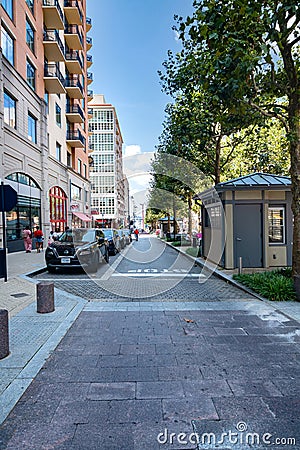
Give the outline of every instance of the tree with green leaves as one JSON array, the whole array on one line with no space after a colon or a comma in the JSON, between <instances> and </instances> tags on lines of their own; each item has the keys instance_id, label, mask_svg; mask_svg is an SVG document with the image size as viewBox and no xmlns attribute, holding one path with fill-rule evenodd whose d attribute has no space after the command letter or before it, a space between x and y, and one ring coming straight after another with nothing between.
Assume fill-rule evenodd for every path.
<instances>
[{"instance_id":1,"label":"tree with green leaves","mask_svg":"<svg viewBox=\"0 0 300 450\"><path fill-rule=\"evenodd\" d=\"M194 15L186 19L178 18L177 30L183 43L183 51L174 57L170 54L166 67L167 72L165 76L170 92L174 92L179 83L184 94L192 89L203 89L209 97L227 107L229 114L233 112L250 116L258 113L263 117L274 117L281 122L285 130L289 146L290 162L290 173L292 181L292 207L294 219L293 244L293 273L297 297L300 301L300 100L299 84L300 54L299 50L300 34L299 30L300 12L299 3L289 0L194 0Z\"/></svg>"}]
</instances>

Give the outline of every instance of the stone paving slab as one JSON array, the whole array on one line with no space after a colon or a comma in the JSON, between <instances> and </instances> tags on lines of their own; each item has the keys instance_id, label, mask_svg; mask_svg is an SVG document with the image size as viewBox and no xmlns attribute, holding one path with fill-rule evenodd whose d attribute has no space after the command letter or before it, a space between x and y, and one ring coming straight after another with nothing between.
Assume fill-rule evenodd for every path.
<instances>
[{"instance_id":1,"label":"stone paving slab","mask_svg":"<svg viewBox=\"0 0 300 450\"><path fill-rule=\"evenodd\" d=\"M240 302L224 302L223 308L215 311L201 303L198 310L170 310L167 302L165 311L141 310L103 311L88 303L34 379L30 386L0 429L0 448L21 448L46 449L50 446L69 449L83 448L132 449L171 449L196 448L195 442L182 445L183 434L190 435L199 424L207 423L206 430L213 425L218 432L221 423L225 426L239 422L269 424L275 421L286 424L285 433L294 433L293 421L299 409L298 388L289 389L300 366L299 343L292 340L284 344L270 340L270 336L285 335L291 324L287 317L257 301L248 306ZM210 322L212 329L221 328L232 334L223 336L232 340L223 342L205 342L208 336L201 334ZM264 330L272 330L274 334L267 333L268 340L261 340L261 335L246 333L248 315L251 323ZM242 336L232 332L234 323L245 332ZM124 344L123 339L132 337L136 344ZM45 434L45 425L50 423L50 437ZM157 442L165 439L165 432L168 436L164 444ZM87 347L93 349L90 354L86 354ZM109 341L110 336L112 344L110 352Z\"/></svg>"}]
</instances>

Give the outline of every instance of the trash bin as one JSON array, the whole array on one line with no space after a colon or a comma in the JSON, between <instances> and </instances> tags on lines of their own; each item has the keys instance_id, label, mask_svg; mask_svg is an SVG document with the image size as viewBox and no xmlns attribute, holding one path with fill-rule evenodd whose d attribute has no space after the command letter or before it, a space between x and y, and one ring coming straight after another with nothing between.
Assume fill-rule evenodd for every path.
<instances>
[{"instance_id":1,"label":"trash bin","mask_svg":"<svg viewBox=\"0 0 300 450\"><path fill-rule=\"evenodd\" d=\"M197 247L197 243L198 239L196 236L193 236L192 239L192 247L196 248Z\"/></svg>"},{"instance_id":2,"label":"trash bin","mask_svg":"<svg viewBox=\"0 0 300 450\"><path fill-rule=\"evenodd\" d=\"M4 248L0 248L0 278L4 278L5 276L5 259L6 255L5 254L5 250Z\"/></svg>"}]
</instances>

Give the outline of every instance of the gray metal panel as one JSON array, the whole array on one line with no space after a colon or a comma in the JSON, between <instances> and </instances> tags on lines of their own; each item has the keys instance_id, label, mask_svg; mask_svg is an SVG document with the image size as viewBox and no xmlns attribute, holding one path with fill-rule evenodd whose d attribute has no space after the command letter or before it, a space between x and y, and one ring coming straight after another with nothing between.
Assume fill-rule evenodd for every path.
<instances>
[{"instance_id":1,"label":"gray metal panel","mask_svg":"<svg viewBox=\"0 0 300 450\"><path fill-rule=\"evenodd\" d=\"M263 267L262 238L262 208L261 204L236 204L234 211L234 237L235 259L235 267L238 267L239 256L242 257L242 263L243 267Z\"/></svg>"}]
</instances>

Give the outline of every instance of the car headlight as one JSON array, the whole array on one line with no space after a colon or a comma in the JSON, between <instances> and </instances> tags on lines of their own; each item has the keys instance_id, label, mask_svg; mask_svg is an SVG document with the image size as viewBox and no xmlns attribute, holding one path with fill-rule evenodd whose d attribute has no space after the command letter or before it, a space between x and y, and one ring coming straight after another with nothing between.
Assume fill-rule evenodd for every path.
<instances>
[{"instance_id":1,"label":"car headlight","mask_svg":"<svg viewBox=\"0 0 300 450\"><path fill-rule=\"evenodd\" d=\"M52 250L48 249L46 254L48 255L46 256L53 256L54 254L54 252Z\"/></svg>"}]
</instances>

